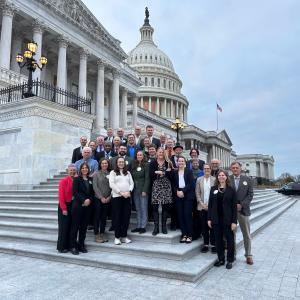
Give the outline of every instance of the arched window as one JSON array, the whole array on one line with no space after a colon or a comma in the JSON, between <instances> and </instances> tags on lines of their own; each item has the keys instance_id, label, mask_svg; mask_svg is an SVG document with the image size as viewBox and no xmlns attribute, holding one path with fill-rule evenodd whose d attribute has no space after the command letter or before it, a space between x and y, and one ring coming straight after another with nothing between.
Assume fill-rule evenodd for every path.
<instances>
[{"instance_id":1,"label":"arched window","mask_svg":"<svg viewBox=\"0 0 300 300\"><path fill-rule=\"evenodd\" d=\"M166 79L164 79L163 82L163 87L166 88Z\"/></svg>"},{"instance_id":2,"label":"arched window","mask_svg":"<svg viewBox=\"0 0 300 300\"><path fill-rule=\"evenodd\" d=\"M171 90L171 81L169 79L169 90Z\"/></svg>"},{"instance_id":3,"label":"arched window","mask_svg":"<svg viewBox=\"0 0 300 300\"><path fill-rule=\"evenodd\" d=\"M160 87L160 78L158 78L157 81L157 86Z\"/></svg>"},{"instance_id":4,"label":"arched window","mask_svg":"<svg viewBox=\"0 0 300 300\"><path fill-rule=\"evenodd\" d=\"M148 86L148 79L149 78L145 77L145 86Z\"/></svg>"},{"instance_id":5,"label":"arched window","mask_svg":"<svg viewBox=\"0 0 300 300\"><path fill-rule=\"evenodd\" d=\"M147 61L147 55L145 55L145 61Z\"/></svg>"},{"instance_id":6,"label":"arched window","mask_svg":"<svg viewBox=\"0 0 300 300\"><path fill-rule=\"evenodd\" d=\"M151 78L151 86L154 87L154 78Z\"/></svg>"},{"instance_id":7,"label":"arched window","mask_svg":"<svg viewBox=\"0 0 300 300\"><path fill-rule=\"evenodd\" d=\"M135 57L135 61L137 61L137 54Z\"/></svg>"}]
</instances>

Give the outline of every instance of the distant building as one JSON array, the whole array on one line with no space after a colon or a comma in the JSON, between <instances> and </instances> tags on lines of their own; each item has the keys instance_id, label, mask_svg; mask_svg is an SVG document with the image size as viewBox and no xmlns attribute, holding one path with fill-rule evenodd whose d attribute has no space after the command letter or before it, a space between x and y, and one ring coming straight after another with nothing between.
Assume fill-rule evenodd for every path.
<instances>
[{"instance_id":1,"label":"distant building","mask_svg":"<svg viewBox=\"0 0 300 300\"><path fill-rule=\"evenodd\" d=\"M273 156L258 154L244 154L242 155L237 155L236 160L240 162L242 164L242 168L243 172L244 173L249 176L255 178L261 178L270 180L274 180L274 161L275 163Z\"/></svg>"}]
</instances>

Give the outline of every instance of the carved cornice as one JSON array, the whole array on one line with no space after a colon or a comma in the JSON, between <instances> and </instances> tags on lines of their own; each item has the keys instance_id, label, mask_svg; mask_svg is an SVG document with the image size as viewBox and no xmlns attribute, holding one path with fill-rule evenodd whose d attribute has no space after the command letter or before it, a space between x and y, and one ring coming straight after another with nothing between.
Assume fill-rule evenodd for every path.
<instances>
[{"instance_id":1,"label":"carved cornice","mask_svg":"<svg viewBox=\"0 0 300 300\"><path fill-rule=\"evenodd\" d=\"M80 28L80 30L91 36L94 39L100 42L116 54L116 55L123 60L128 56L121 47L119 41L109 34L107 31L97 19L80 0L33 0L46 6L50 9L56 14L64 18L64 19Z\"/></svg>"},{"instance_id":2,"label":"carved cornice","mask_svg":"<svg viewBox=\"0 0 300 300\"><path fill-rule=\"evenodd\" d=\"M80 60L84 60L82 59L86 60L90 54L90 52L86 49L82 49L84 48L80 49L80 53L79 51L80 56Z\"/></svg>"},{"instance_id":3,"label":"carved cornice","mask_svg":"<svg viewBox=\"0 0 300 300\"><path fill-rule=\"evenodd\" d=\"M16 119L29 117L36 116L69 124L77 127L81 127L87 129L92 129L93 116L86 114L82 112L75 111L67 107L63 107L55 103L47 102L40 98L35 98L32 100L26 100L19 102L11 103L2 107L2 111L0 114L0 122L4 122Z\"/></svg>"},{"instance_id":4,"label":"carved cornice","mask_svg":"<svg viewBox=\"0 0 300 300\"><path fill-rule=\"evenodd\" d=\"M34 19L34 21L32 23L33 32L40 33L41 35L46 28L45 24L41 21L38 19Z\"/></svg>"},{"instance_id":5,"label":"carved cornice","mask_svg":"<svg viewBox=\"0 0 300 300\"><path fill-rule=\"evenodd\" d=\"M69 44L69 40L66 36L62 35L60 35L57 40L57 41L59 45L59 47L66 48L67 48Z\"/></svg>"},{"instance_id":6,"label":"carved cornice","mask_svg":"<svg viewBox=\"0 0 300 300\"><path fill-rule=\"evenodd\" d=\"M13 17L14 14L17 10L15 6L12 2L8 1L3 1L1 5L2 14L4 17L4 15L8 16Z\"/></svg>"}]
</instances>

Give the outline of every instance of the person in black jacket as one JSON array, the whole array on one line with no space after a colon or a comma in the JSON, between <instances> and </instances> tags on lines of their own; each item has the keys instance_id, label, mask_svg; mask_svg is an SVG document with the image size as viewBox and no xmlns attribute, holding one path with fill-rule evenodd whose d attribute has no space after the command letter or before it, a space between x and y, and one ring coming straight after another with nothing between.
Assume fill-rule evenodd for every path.
<instances>
[{"instance_id":1,"label":"person in black jacket","mask_svg":"<svg viewBox=\"0 0 300 300\"><path fill-rule=\"evenodd\" d=\"M89 207L93 200L94 196L94 192L92 184L92 179L89 175L89 167L87 163L83 163L80 167L79 172L79 176L74 178L73 185L73 191L72 212L72 221L70 237L70 241L71 253L75 255L79 255L79 252L86 253L87 251L84 244L88 224L89 216ZM78 231L79 233L79 237L77 242Z\"/></svg>"},{"instance_id":2,"label":"person in black jacket","mask_svg":"<svg viewBox=\"0 0 300 300\"><path fill-rule=\"evenodd\" d=\"M194 187L194 180L192 171L186 168L186 162L185 157L179 156L177 161L178 169L174 170L172 181L173 195L175 195L175 203L177 211L179 223L182 235L179 243L192 243L192 215L193 201L195 196Z\"/></svg>"},{"instance_id":3,"label":"person in black jacket","mask_svg":"<svg viewBox=\"0 0 300 300\"><path fill-rule=\"evenodd\" d=\"M87 137L83 136L80 137L80 142L81 146L77 148L76 147L73 151L71 162L74 163L79 160L82 159L82 151L85 146L86 146L87 142Z\"/></svg>"},{"instance_id":4,"label":"person in black jacket","mask_svg":"<svg viewBox=\"0 0 300 300\"><path fill-rule=\"evenodd\" d=\"M218 261L215 262L214 266L218 267L225 264L225 261L223 236L225 236L227 241L227 261L226 268L231 270L234 259L234 250L235 246L234 241L234 232L237 226L237 205L236 194L235 190L231 187L228 175L224 170L220 170L217 175L215 186L212 187L210 193L208 209L208 226L213 229L218 257Z\"/></svg>"}]
</instances>

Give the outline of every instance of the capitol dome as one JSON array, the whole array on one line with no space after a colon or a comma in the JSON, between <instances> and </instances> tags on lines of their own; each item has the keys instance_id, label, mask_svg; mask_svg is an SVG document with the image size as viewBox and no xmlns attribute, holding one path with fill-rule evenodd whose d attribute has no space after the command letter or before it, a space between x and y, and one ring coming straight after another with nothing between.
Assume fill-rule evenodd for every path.
<instances>
[{"instance_id":1,"label":"capitol dome","mask_svg":"<svg viewBox=\"0 0 300 300\"><path fill-rule=\"evenodd\" d=\"M165 118L173 119L178 116L182 121L187 121L187 114L188 102L185 96L181 94L182 82L176 73L169 57L161 50L157 46L153 40L153 34L154 30L149 21L149 13L146 7L146 17L143 25L140 29L141 36L141 40L135 48L128 53L127 63L138 72L139 77L143 84L139 89L139 106L142 108Z\"/></svg>"}]
</instances>

